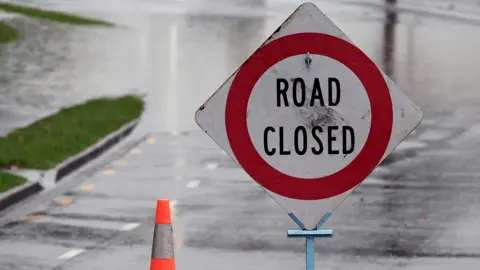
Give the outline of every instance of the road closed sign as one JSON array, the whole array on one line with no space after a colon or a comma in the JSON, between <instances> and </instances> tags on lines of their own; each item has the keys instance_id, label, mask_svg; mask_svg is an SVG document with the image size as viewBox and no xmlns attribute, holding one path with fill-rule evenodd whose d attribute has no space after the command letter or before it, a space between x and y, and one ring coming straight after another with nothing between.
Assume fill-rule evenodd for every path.
<instances>
[{"instance_id":1,"label":"road closed sign","mask_svg":"<svg viewBox=\"0 0 480 270\"><path fill-rule=\"evenodd\" d=\"M313 4L308 3L300 6L239 68L196 112L197 124L258 183L290 214L301 220L306 229L314 229L318 221L324 216L331 213L421 121L423 112L358 48Z\"/></svg>"}]
</instances>

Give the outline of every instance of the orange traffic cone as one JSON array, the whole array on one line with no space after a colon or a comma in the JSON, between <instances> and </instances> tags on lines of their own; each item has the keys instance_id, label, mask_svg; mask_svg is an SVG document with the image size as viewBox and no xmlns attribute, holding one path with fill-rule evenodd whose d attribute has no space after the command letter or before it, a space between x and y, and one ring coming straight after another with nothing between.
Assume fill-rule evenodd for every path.
<instances>
[{"instance_id":1,"label":"orange traffic cone","mask_svg":"<svg viewBox=\"0 0 480 270\"><path fill-rule=\"evenodd\" d=\"M164 199L162 200L158 200L157 203L156 215L152 250L150 270L175 270L174 252L173 237L173 231L171 221L170 209L170 205L169 200Z\"/></svg>"}]
</instances>

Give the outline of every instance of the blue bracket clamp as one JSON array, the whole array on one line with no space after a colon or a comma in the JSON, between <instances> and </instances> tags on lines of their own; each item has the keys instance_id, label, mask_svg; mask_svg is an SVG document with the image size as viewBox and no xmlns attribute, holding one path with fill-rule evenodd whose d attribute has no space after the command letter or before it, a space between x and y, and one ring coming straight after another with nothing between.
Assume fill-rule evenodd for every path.
<instances>
[{"instance_id":1,"label":"blue bracket clamp","mask_svg":"<svg viewBox=\"0 0 480 270\"><path fill-rule=\"evenodd\" d=\"M287 230L287 238L306 238L306 270L314 270L315 255L314 240L316 238L329 238L333 237L333 230L318 230L319 227L324 224L329 217L330 217L331 213L326 213L318 223L315 230L306 230L303 223L292 213L289 213L289 215L292 219L302 230Z\"/></svg>"}]
</instances>

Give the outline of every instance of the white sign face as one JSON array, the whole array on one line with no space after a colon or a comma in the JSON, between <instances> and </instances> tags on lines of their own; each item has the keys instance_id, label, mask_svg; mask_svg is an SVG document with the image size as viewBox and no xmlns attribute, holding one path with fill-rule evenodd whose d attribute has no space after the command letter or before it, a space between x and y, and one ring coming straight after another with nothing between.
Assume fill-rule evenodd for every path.
<instances>
[{"instance_id":1,"label":"white sign face","mask_svg":"<svg viewBox=\"0 0 480 270\"><path fill-rule=\"evenodd\" d=\"M309 55L311 62L308 72L306 68L305 55L297 55L283 60L279 62L265 72L255 86L248 102L248 114L247 122L249 134L256 149L263 159L273 167L283 173L291 176L305 178L316 178L333 174L342 169L355 158L363 147L367 139L370 127L370 112L365 113L364 108L370 108L369 100L361 81L344 65L329 57L317 55ZM319 87L313 92L316 82ZM266 131L266 127L272 127Z\"/></svg>"},{"instance_id":2,"label":"white sign face","mask_svg":"<svg viewBox=\"0 0 480 270\"><path fill-rule=\"evenodd\" d=\"M301 220L306 229L314 229L321 218L331 213L422 120L422 111L397 88L391 80L362 52L313 4L307 3L300 6L258 50L245 62L197 112L196 122L227 154L240 164L251 177L260 184L287 213Z\"/></svg>"}]
</instances>

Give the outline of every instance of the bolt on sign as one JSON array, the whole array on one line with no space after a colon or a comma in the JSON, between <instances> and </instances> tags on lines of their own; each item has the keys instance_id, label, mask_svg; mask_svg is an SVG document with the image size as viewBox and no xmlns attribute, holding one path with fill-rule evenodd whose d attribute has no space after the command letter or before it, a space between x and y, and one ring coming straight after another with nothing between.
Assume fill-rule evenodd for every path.
<instances>
[{"instance_id":1,"label":"bolt on sign","mask_svg":"<svg viewBox=\"0 0 480 270\"><path fill-rule=\"evenodd\" d=\"M420 109L330 20L313 4L306 3L300 6L227 80L196 112L196 122L207 134L259 184L268 192L271 196L289 215L293 215L305 224L305 229L315 229L319 220L333 212L346 198L421 121L423 115Z\"/></svg>"}]
</instances>

